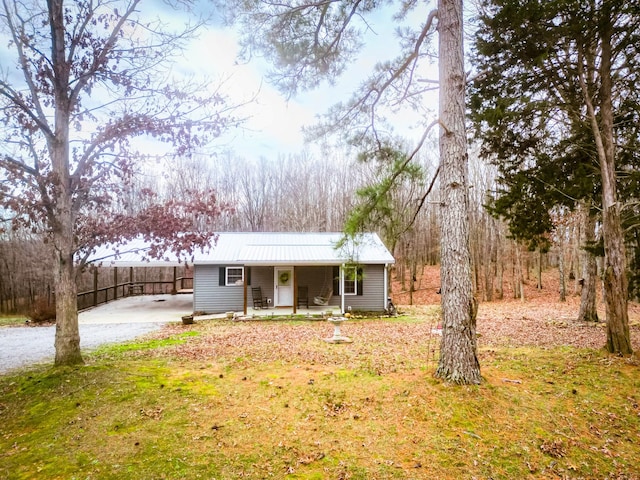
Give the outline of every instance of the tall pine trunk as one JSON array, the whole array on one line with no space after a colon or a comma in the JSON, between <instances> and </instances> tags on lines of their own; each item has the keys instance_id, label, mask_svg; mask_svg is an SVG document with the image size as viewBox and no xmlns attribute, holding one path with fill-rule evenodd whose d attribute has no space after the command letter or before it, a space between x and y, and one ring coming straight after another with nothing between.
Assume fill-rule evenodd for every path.
<instances>
[{"instance_id":1,"label":"tall pine trunk","mask_svg":"<svg viewBox=\"0 0 640 480\"><path fill-rule=\"evenodd\" d=\"M441 266L443 329L437 377L459 384L479 384L481 380L480 367L477 355L476 326L475 320L477 304L472 292L471 261L469 244L468 185L468 162L465 123L465 82L463 48L463 0L438 0L438 13L440 95L439 104L442 220L441 225Z\"/></svg>"}]
</instances>

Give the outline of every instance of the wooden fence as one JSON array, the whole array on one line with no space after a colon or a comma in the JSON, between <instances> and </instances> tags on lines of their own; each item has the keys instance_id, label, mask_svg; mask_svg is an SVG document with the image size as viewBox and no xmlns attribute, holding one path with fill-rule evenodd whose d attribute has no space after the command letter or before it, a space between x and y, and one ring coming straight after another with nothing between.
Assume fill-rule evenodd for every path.
<instances>
[{"instance_id":1,"label":"wooden fence","mask_svg":"<svg viewBox=\"0 0 640 480\"><path fill-rule=\"evenodd\" d=\"M86 272L78 282L79 292L77 298L78 309L82 310L125 297L135 295L170 294L189 293L193 292L193 269L182 267L135 267L118 268L114 267L98 268ZM52 306L55 302L55 293L49 282L44 279L41 284L34 285L29 289L27 297L14 295L8 298L0 298L0 314L25 314L31 311L38 305Z\"/></svg>"}]
</instances>

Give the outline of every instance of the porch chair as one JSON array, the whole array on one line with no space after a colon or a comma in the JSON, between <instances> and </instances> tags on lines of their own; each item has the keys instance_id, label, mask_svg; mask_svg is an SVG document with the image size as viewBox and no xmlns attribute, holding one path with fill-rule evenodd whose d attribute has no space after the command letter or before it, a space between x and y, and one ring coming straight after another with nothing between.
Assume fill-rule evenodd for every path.
<instances>
[{"instance_id":1,"label":"porch chair","mask_svg":"<svg viewBox=\"0 0 640 480\"><path fill-rule=\"evenodd\" d=\"M252 287L253 309L262 308L268 308L268 303L267 298L262 296L261 287Z\"/></svg>"},{"instance_id":2,"label":"porch chair","mask_svg":"<svg viewBox=\"0 0 640 480\"><path fill-rule=\"evenodd\" d=\"M297 306L300 307L303 305L307 308L309 308L308 293L308 287L306 286L298 286L297 295Z\"/></svg>"},{"instance_id":3,"label":"porch chair","mask_svg":"<svg viewBox=\"0 0 640 480\"><path fill-rule=\"evenodd\" d=\"M329 301L331 298L333 294L333 289L329 287L325 287L321 293L320 294L320 295L314 297L314 303L315 305L324 306L328 305Z\"/></svg>"}]
</instances>

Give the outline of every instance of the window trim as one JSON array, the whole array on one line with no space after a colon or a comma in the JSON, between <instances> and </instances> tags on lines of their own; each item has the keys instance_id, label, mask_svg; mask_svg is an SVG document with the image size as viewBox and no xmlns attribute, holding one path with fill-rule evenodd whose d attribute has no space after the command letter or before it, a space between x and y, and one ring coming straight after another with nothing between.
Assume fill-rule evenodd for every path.
<instances>
[{"instance_id":1,"label":"window trim","mask_svg":"<svg viewBox=\"0 0 640 480\"><path fill-rule=\"evenodd\" d=\"M343 285L344 291L343 295L348 296L358 296L358 278L357 280L358 272L358 267L354 266L347 266L343 268ZM353 282L353 292L347 292L347 282ZM348 271L353 271L353 280L347 280L348 275L347 274Z\"/></svg>"},{"instance_id":2,"label":"window trim","mask_svg":"<svg viewBox=\"0 0 640 480\"><path fill-rule=\"evenodd\" d=\"M226 266L225 269L225 286L240 286L244 285L245 275L245 268L242 266ZM234 281L230 283L229 278L229 270L240 270L240 279Z\"/></svg>"}]
</instances>

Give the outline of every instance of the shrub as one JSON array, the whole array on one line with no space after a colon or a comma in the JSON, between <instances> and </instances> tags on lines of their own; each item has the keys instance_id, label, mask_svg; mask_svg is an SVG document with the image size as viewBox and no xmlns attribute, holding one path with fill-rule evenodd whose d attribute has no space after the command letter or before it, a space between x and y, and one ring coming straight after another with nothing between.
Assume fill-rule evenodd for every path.
<instances>
[{"instance_id":1,"label":"shrub","mask_svg":"<svg viewBox=\"0 0 640 480\"><path fill-rule=\"evenodd\" d=\"M27 314L27 316L32 322L36 323L55 322L56 318L56 312L55 303L50 303L45 299L38 299L33 305L30 310Z\"/></svg>"}]
</instances>

